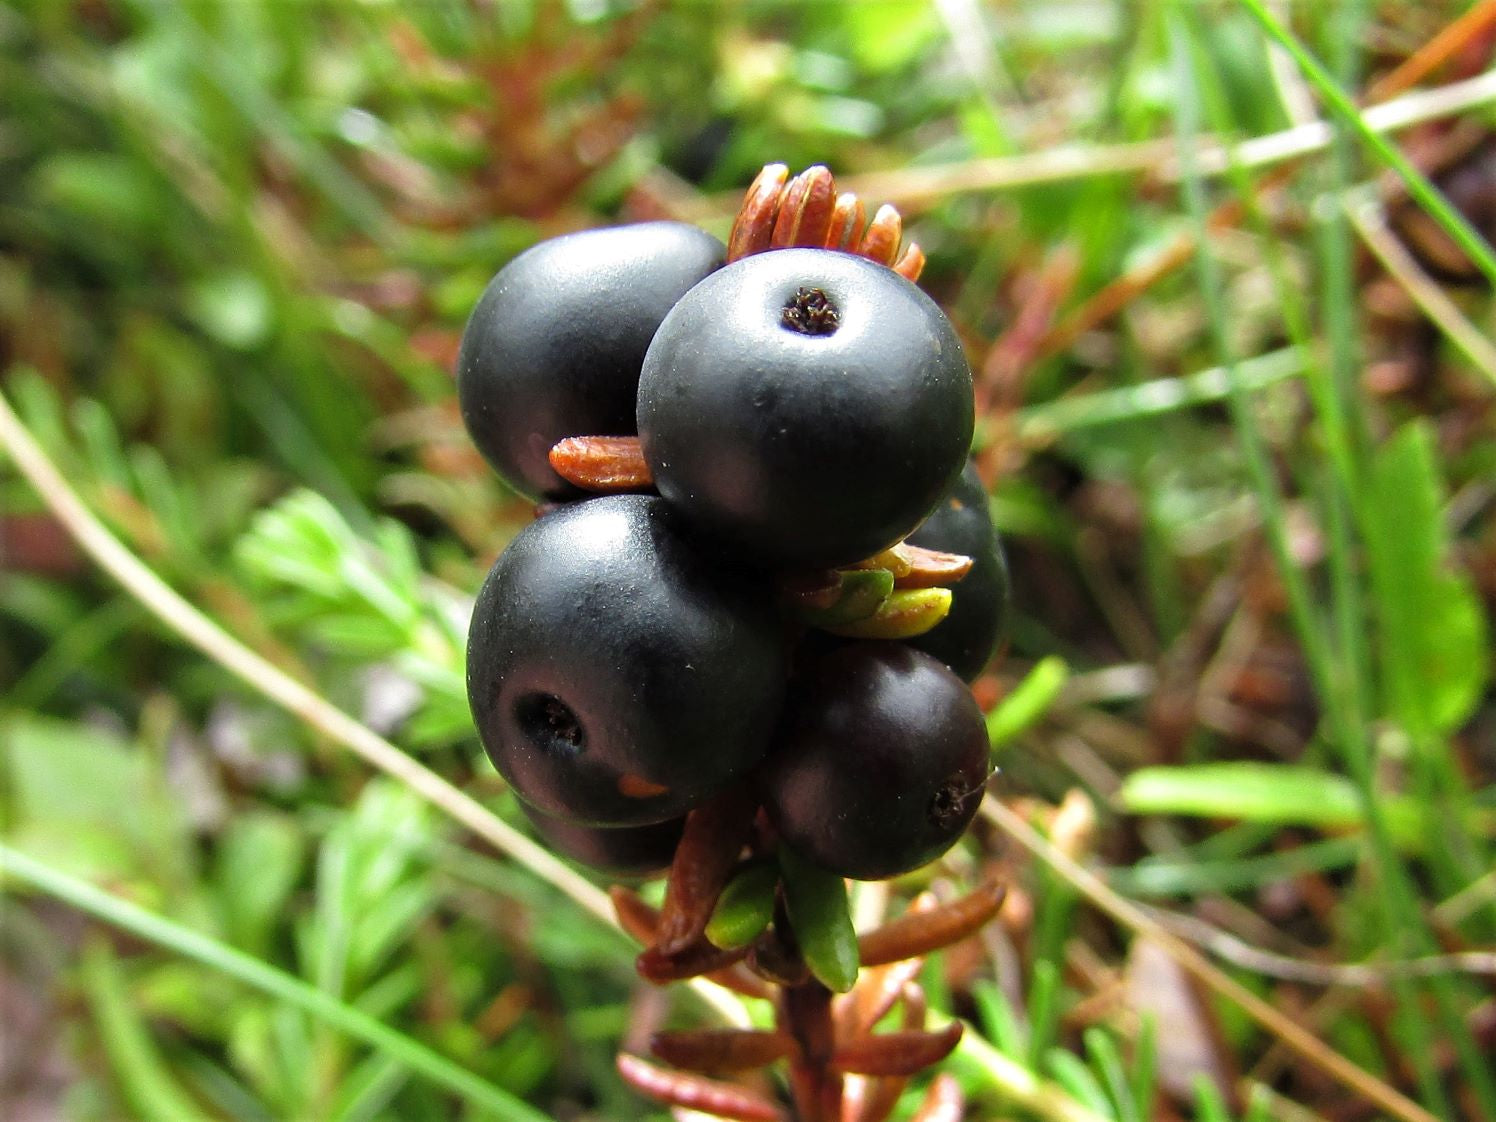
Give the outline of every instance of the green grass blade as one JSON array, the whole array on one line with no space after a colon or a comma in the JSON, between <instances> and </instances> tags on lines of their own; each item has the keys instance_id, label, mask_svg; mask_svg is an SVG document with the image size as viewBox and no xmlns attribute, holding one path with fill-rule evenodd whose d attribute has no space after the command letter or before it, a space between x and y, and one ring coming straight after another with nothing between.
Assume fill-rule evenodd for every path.
<instances>
[{"instance_id":1,"label":"green grass blade","mask_svg":"<svg viewBox=\"0 0 1496 1122\"><path fill-rule=\"evenodd\" d=\"M497 1117L522 1122L547 1122L547 1117L500 1088L448 1060L435 1051L279 969L41 863L0 842L0 867L4 874L140 938L226 974L340 1030L391 1057Z\"/></svg>"},{"instance_id":2,"label":"green grass blade","mask_svg":"<svg viewBox=\"0 0 1496 1122\"><path fill-rule=\"evenodd\" d=\"M1045 440L1086 428L1160 416L1196 405L1222 402L1230 393L1229 375L1224 367L1212 367L1186 376L1158 379L1074 397L1064 397L1020 410L1016 418L1017 432L1026 441ZM1303 373L1308 356L1294 346L1242 361L1238 372L1245 388L1254 392Z\"/></svg>"},{"instance_id":3,"label":"green grass blade","mask_svg":"<svg viewBox=\"0 0 1496 1122\"><path fill-rule=\"evenodd\" d=\"M166 1122L197 1122L210 1116L193 1102L172 1077L138 1013L132 1006L116 958L107 943L97 938L85 946L82 957L82 977L103 1045L126 1098L139 1116Z\"/></svg>"},{"instance_id":4,"label":"green grass blade","mask_svg":"<svg viewBox=\"0 0 1496 1122\"><path fill-rule=\"evenodd\" d=\"M1390 168L1401 178L1408 192L1461 248L1492 284L1496 286L1496 253L1462 215L1453 208L1438 190L1401 152L1392 142L1368 126L1351 98L1287 28L1268 10L1264 0L1238 0L1269 36L1286 51L1335 116L1347 126Z\"/></svg>"},{"instance_id":5,"label":"green grass blade","mask_svg":"<svg viewBox=\"0 0 1496 1122\"><path fill-rule=\"evenodd\" d=\"M1126 1072L1126 1068L1115 1040L1102 1029L1094 1026L1084 1031L1083 1036L1087 1055L1094 1069L1099 1073L1110 1096L1120 1122L1141 1122L1145 1116L1139 1112Z\"/></svg>"},{"instance_id":6,"label":"green grass blade","mask_svg":"<svg viewBox=\"0 0 1496 1122\"><path fill-rule=\"evenodd\" d=\"M986 718L987 731L992 748L996 752L1039 721L1050 708L1069 677L1069 669L1063 660L1053 655L1040 660Z\"/></svg>"},{"instance_id":7,"label":"green grass blade","mask_svg":"<svg viewBox=\"0 0 1496 1122\"><path fill-rule=\"evenodd\" d=\"M1179 859L1160 857L1146 858L1131 866L1110 870L1106 879L1113 889L1128 897L1165 897L1237 892L1246 889L1258 889L1265 885L1308 873L1326 872L1351 866L1358 860L1363 847L1360 838L1338 837L1254 856L1209 861L1196 855Z\"/></svg>"}]
</instances>

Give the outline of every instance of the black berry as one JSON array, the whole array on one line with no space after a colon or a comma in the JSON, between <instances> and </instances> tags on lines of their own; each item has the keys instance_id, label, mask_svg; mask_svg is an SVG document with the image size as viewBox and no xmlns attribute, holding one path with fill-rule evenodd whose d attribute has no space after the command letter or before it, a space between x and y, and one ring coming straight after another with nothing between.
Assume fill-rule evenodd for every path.
<instances>
[{"instance_id":1,"label":"black berry","mask_svg":"<svg viewBox=\"0 0 1496 1122\"><path fill-rule=\"evenodd\" d=\"M468 694L480 737L491 759L519 796L543 812L590 825L636 825L674 818L748 771L764 753L780 705L786 663L772 597L757 578L727 569L685 535L679 516L657 497L620 495L557 508L522 531L498 559L477 598L468 643Z\"/></svg>"},{"instance_id":2,"label":"black berry","mask_svg":"<svg viewBox=\"0 0 1496 1122\"><path fill-rule=\"evenodd\" d=\"M962 469L973 432L972 382L959 340L939 308L917 288L884 266L847 254L810 249L788 249L754 255L722 268L692 289L666 316L646 355L639 386L638 433L660 494L694 518L774 564L830 567L859 560L900 540L930 512Z\"/></svg>"},{"instance_id":3,"label":"black berry","mask_svg":"<svg viewBox=\"0 0 1496 1122\"><path fill-rule=\"evenodd\" d=\"M655 222L575 233L547 240L519 255L492 279L466 325L458 361L457 380L462 416L475 445L510 486L530 499L567 500L583 494L555 474L547 459L550 448L563 437L582 435L632 435L635 431L636 390L642 361L653 334L668 311L687 290L723 263L725 249L717 239L694 227L676 222Z\"/></svg>"},{"instance_id":4,"label":"black berry","mask_svg":"<svg viewBox=\"0 0 1496 1122\"><path fill-rule=\"evenodd\" d=\"M611 877L626 878L645 878L661 872L669 867L684 827L684 817L638 826L603 827L583 825L543 813L526 804L520 803L538 835L549 848L570 859Z\"/></svg>"},{"instance_id":5,"label":"black berry","mask_svg":"<svg viewBox=\"0 0 1496 1122\"><path fill-rule=\"evenodd\" d=\"M973 557L973 566L964 578L952 586L953 597L949 615L933 629L906 642L938 658L964 680L971 682L988 664L1006 627L1011 584L1005 557L989 514L988 497L973 464L969 463L953 488L926 521L909 536L908 541L919 546Z\"/></svg>"},{"instance_id":6,"label":"black berry","mask_svg":"<svg viewBox=\"0 0 1496 1122\"><path fill-rule=\"evenodd\" d=\"M982 715L965 684L933 657L895 643L860 643L844 646L817 661L792 685L776 747L760 773L766 810L786 843L817 864L842 876L871 880L892 877L927 864L955 843L976 813L989 772L987 735Z\"/></svg>"}]
</instances>

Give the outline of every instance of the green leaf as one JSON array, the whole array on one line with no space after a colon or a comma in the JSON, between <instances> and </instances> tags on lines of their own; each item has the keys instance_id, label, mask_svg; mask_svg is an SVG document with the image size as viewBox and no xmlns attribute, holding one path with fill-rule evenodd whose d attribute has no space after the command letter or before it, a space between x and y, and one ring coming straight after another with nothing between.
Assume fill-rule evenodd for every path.
<instances>
[{"instance_id":1,"label":"green leaf","mask_svg":"<svg viewBox=\"0 0 1496 1122\"><path fill-rule=\"evenodd\" d=\"M227 931L236 945L255 954L267 951L269 939L300 876L304 853L303 839L293 819L267 812L243 815L231 822L219 843L214 881Z\"/></svg>"},{"instance_id":2,"label":"green leaf","mask_svg":"<svg viewBox=\"0 0 1496 1122\"><path fill-rule=\"evenodd\" d=\"M842 17L855 59L862 68L874 72L886 72L911 64L933 36L940 33L939 19L933 8L922 0L884 0L876 4L853 4L845 6Z\"/></svg>"},{"instance_id":3,"label":"green leaf","mask_svg":"<svg viewBox=\"0 0 1496 1122\"><path fill-rule=\"evenodd\" d=\"M31 715L0 716L0 763L6 782L7 837L48 854L58 865L81 874L157 885L185 880L190 866L190 840L181 804L163 788L150 756L104 729Z\"/></svg>"},{"instance_id":4,"label":"green leaf","mask_svg":"<svg viewBox=\"0 0 1496 1122\"><path fill-rule=\"evenodd\" d=\"M778 852L783 876L786 906L795 936L808 967L821 982L835 992L847 992L855 984L860 964L856 936L851 920L845 883L841 877L816 866L782 845Z\"/></svg>"},{"instance_id":5,"label":"green leaf","mask_svg":"<svg viewBox=\"0 0 1496 1122\"><path fill-rule=\"evenodd\" d=\"M1426 424L1417 422L1402 427L1374 456L1366 481L1365 532L1379 617L1378 642L1383 670L1386 709L1419 742L1457 729L1473 713L1490 675L1487 626L1480 601L1469 575L1451 566L1451 549L1444 523L1442 483L1435 457L1434 436Z\"/></svg>"},{"instance_id":6,"label":"green leaf","mask_svg":"<svg viewBox=\"0 0 1496 1122\"><path fill-rule=\"evenodd\" d=\"M1055 656L1050 656L1040 660L986 718L989 740L994 751L1003 747L1040 720L1053 704L1070 674L1066 662Z\"/></svg>"},{"instance_id":7,"label":"green leaf","mask_svg":"<svg viewBox=\"0 0 1496 1122\"><path fill-rule=\"evenodd\" d=\"M208 1114L194 1103L173 1078L132 1001L112 950L104 939L95 939L83 950L82 976L98 1028L113 1070L121 1084L124 1095L138 1117L170 1122L204 1119Z\"/></svg>"},{"instance_id":8,"label":"green leaf","mask_svg":"<svg viewBox=\"0 0 1496 1122\"><path fill-rule=\"evenodd\" d=\"M1280 824L1300 824L1326 829L1356 829L1362 825L1362 810L1357 789L1350 779L1312 767L1251 762L1225 762L1176 767L1151 767L1138 770L1125 780L1119 793L1123 807L1133 814L1178 814ZM1419 807L1411 800L1399 797L1384 799L1380 808L1395 837L1405 842L1418 836Z\"/></svg>"},{"instance_id":9,"label":"green leaf","mask_svg":"<svg viewBox=\"0 0 1496 1122\"><path fill-rule=\"evenodd\" d=\"M731 949L747 945L767 927L772 918L779 875L779 868L771 862L755 862L742 870L730 881L721 893L705 932L709 941L722 949Z\"/></svg>"},{"instance_id":10,"label":"green leaf","mask_svg":"<svg viewBox=\"0 0 1496 1122\"><path fill-rule=\"evenodd\" d=\"M803 616L804 621L811 626L825 628L849 624L871 617L888 599L894 588L894 576L888 569L849 570L838 573L839 589L835 602L824 608L806 611Z\"/></svg>"},{"instance_id":11,"label":"green leaf","mask_svg":"<svg viewBox=\"0 0 1496 1122\"><path fill-rule=\"evenodd\" d=\"M1141 769L1128 777L1120 792L1122 804L1129 812L1141 814L1180 814L1268 822L1309 824L1338 827L1355 827L1361 825L1361 812L1355 787L1348 779L1310 767L1249 762L1225 762L1178 767L1153 767Z\"/></svg>"},{"instance_id":12,"label":"green leaf","mask_svg":"<svg viewBox=\"0 0 1496 1122\"><path fill-rule=\"evenodd\" d=\"M949 612L952 601L952 592L949 588L896 589L870 616L843 624L824 625L826 630L843 637L880 640L901 640L924 634L942 621Z\"/></svg>"},{"instance_id":13,"label":"green leaf","mask_svg":"<svg viewBox=\"0 0 1496 1122\"><path fill-rule=\"evenodd\" d=\"M1049 1071L1057 1083L1066 1090L1076 1099L1104 1118L1115 1117L1109 1100L1099 1081L1082 1060L1072 1053L1057 1047L1047 1050L1043 1057L1043 1067Z\"/></svg>"},{"instance_id":14,"label":"green leaf","mask_svg":"<svg viewBox=\"0 0 1496 1122\"><path fill-rule=\"evenodd\" d=\"M246 270L229 270L208 276L197 282L186 294L186 311L207 333L231 348L249 351L265 342L274 326L274 311L270 295L259 278Z\"/></svg>"}]
</instances>

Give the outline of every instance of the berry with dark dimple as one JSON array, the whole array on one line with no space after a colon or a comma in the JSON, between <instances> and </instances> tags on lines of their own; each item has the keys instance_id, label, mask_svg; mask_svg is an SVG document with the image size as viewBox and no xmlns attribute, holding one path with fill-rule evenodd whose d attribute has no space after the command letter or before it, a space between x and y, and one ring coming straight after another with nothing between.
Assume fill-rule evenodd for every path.
<instances>
[{"instance_id":1,"label":"berry with dark dimple","mask_svg":"<svg viewBox=\"0 0 1496 1122\"><path fill-rule=\"evenodd\" d=\"M546 813L589 825L635 825L675 818L754 767L767 747L783 694L785 658L771 591L758 577L731 570L693 540L678 514L658 497L620 494L558 508L522 530L497 561L479 593L468 638L468 697L481 740L491 759L520 797Z\"/></svg>"},{"instance_id":2,"label":"berry with dark dimple","mask_svg":"<svg viewBox=\"0 0 1496 1122\"><path fill-rule=\"evenodd\" d=\"M637 826L600 827L583 825L543 813L521 802L522 807L540 838L549 848L570 859L612 877L643 878L661 873L669 867L684 827L684 817Z\"/></svg>"},{"instance_id":3,"label":"berry with dark dimple","mask_svg":"<svg viewBox=\"0 0 1496 1122\"><path fill-rule=\"evenodd\" d=\"M956 842L975 815L989 772L988 740L982 715L965 684L933 657L894 643L856 643L840 648L814 663L792 684L774 751L759 772L765 808L785 843L827 870L856 879L875 880L895 876L929 863Z\"/></svg>"},{"instance_id":4,"label":"berry with dark dimple","mask_svg":"<svg viewBox=\"0 0 1496 1122\"><path fill-rule=\"evenodd\" d=\"M972 681L990 661L1006 626L1010 591L1009 573L999 539L991 520L987 494L973 464L969 463L956 484L927 520L908 537L910 544L971 557L974 565L963 579L951 586L953 595L949 615L931 630L906 642L938 658L965 681Z\"/></svg>"},{"instance_id":5,"label":"berry with dark dimple","mask_svg":"<svg viewBox=\"0 0 1496 1122\"><path fill-rule=\"evenodd\" d=\"M783 566L833 566L861 560L898 541L928 515L962 469L973 433L972 383L958 337L940 309L918 288L882 265L844 253L813 249L785 249L750 256L716 271L691 290L666 316L647 352L639 385L638 433L659 493L698 521L769 562Z\"/></svg>"},{"instance_id":6,"label":"berry with dark dimple","mask_svg":"<svg viewBox=\"0 0 1496 1122\"><path fill-rule=\"evenodd\" d=\"M653 222L574 233L544 241L517 256L491 280L464 330L457 368L457 384L463 420L477 448L511 487L531 499L570 500L584 494L554 474L547 458L552 445L566 436L634 434L637 383L643 358L660 321L687 290L722 264L726 248L710 234L680 222Z\"/></svg>"}]
</instances>

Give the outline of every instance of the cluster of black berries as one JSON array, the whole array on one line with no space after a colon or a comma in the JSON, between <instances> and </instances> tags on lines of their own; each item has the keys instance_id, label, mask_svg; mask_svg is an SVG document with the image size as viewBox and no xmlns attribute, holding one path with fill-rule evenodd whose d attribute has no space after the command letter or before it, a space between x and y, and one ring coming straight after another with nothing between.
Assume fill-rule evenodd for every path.
<instances>
[{"instance_id":1,"label":"cluster of black berries","mask_svg":"<svg viewBox=\"0 0 1496 1122\"><path fill-rule=\"evenodd\" d=\"M619 876L668 866L686 814L717 794L749 784L771 830L803 857L840 876L877 880L916 868L944 852L971 822L990 771L984 721L967 685L994 652L1006 604L1007 576L980 484L965 463L974 427L971 376L956 334L933 301L885 264L826 248L781 248L729 262L719 240L687 224L655 222L555 237L518 256L490 282L464 333L457 376L463 418L476 445L510 486L543 506L497 561L478 596L468 643L468 692L483 746L554 849ZM597 451L583 475L607 480L620 446L632 446L646 470L618 485L634 493L595 494L556 473L558 444L594 436ZM974 563L953 591L933 586L951 554Z\"/></svg>"}]
</instances>

